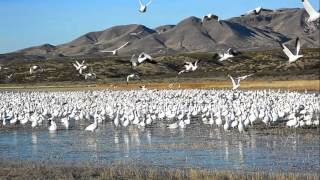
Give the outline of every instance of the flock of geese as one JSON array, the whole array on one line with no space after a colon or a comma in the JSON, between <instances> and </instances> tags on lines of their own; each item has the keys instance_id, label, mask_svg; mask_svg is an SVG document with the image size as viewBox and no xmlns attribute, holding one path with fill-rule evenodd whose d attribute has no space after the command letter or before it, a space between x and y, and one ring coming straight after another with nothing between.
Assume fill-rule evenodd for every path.
<instances>
[{"instance_id":1,"label":"flock of geese","mask_svg":"<svg viewBox=\"0 0 320 180\"><path fill-rule=\"evenodd\" d=\"M118 91L110 90L81 92L83 91L69 92L0 92L0 121L3 127L13 125L25 127L40 128L46 127L50 132L79 128L79 124L87 124L86 131L93 131L107 123L112 123L115 128L125 128L129 126L134 126L140 128L162 127L172 129L184 129L193 124L202 124L210 127L221 128L226 131L236 129L240 132L243 132L251 127L258 126L287 126L292 128L303 127L319 127L320 106L318 102L320 99L319 94L313 93L302 93L285 91L265 90L249 91L217 90L192 90L143 90Z\"/></svg>"},{"instance_id":2,"label":"flock of geese","mask_svg":"<svg viewBox=\"0 0 320 180\"><path fill-rule=\"evenodd\" d=\"M131 67L135 73L129 74L126 78L127 85L131 79L142 80L136 70L140 65L146 63L157 64L157 61L154 61L152 56L146 53L142 52L136 59L135 53L132 57L130 61ZM279 42L281 46L283 51L288 58L290 64L291 63L295 62L304 56L300 54L301 43L299 37L296 40L295 52L291 51L284 43ZM92 67L90 71L86 71L90 65L85 64L83 60L81 64L76 60L73 65L80 76L87 80L92 80L97 78L97 75L93 72ZM312 6L308 0L302 0L302 2L306 11L309 15L308 22L312 22L317 21L320 17L320 13L315 10ZM184 73L195 72L198 68L198 64L201 60L197 60L194 62L187 62L182 66L182 70L177 72L179 76ZM218 54L219 58L218 61L221 62L225 61L237 56L242 53L230 48L223 53ZM231 80L233 87L232 89L234 90L240 87L240 80L243 80L253 75L254 74L250 74L245 76L233 78L232 76L228 75ZM104 50L100 52L105 53L110 53L115 56L118 55L119 51L124 48L130 44L130 42L126 42L118 48L110 50ZM30 75L32 75L44 72L44 68L39 65L30 65ZM252 14L259 15L263 11L272 11L261 7L258 7L254 9L249 11L244 15ZM140 7L139 11L142 13L146 12L148 7L153 1L151 0L147 3L144 3L140 0L139 1ZM203 17L202 22L207 21L214 19L220 21L219 17L212 14L208 14ZM134 36L140 39L140 35L144 32L142 31L138 32L133 32L129 35ZM14 76L11 73L7 78L11 79ZM0 71L4 67L0 66Z\"/></svg>"},{"instance_id":3,"label":"flock of geese","mask_svg":"<svg viewBox=\"0 0 320 180\"><path fill-rule=\"evenodd\" d=\"M233 86L232 90L149 90L143 85L142 90L120 91L107 90L103 91L81 92L0 92L0 121L4 127L10 125L16 125L35 128L46 127L51 132L63 129L71 129L76 127L79 122L91 123L84 130L93 132L105 123L113 123L115 128L124 128L130 126L136 126L140 128L146 128L156 126L166 127L170 129L183 129L194 123L220 127L227 131L233 129L243 132L254 125L262 123L266 126L282 124L293 128L309 126L319 126L320 100L318 94L266 90L260 91L234 91L240 87L240 81L254 75L251 74L234 78L228 74ZM288 56L289 63L293 63L304 56L300 54L300 39L296 38L296 49L294 53L284 44L280 43L284 53ZM157 64L149 54L143 52L137 57L133 54L130 63L133 70L143 63ZM75 61L73 65L77 72L86 79L95 79L96 75L92 70L88 72L88 65L84 62ZM302 0L304 6L309 15L308 23L320 19L320 14L312 6L308 0ZM199 60L192 62L186 62L183 66L183 70L179 71L177 75L197 71ZM219 55L221 62L237 56L238 52L230 48L225 52ZM101 51L117 56L119 51L127 46L131 42L126 42L117 49ZM36 74L45 71L40 65L31 65L30 74ZM145 13L152 2L144 3L140 0L140 13ZM138 74L134 73L127 76L126 80L128 84L131 78L141 80ZM209 14L203 17L203 21L213 19L220 20L217 16ZM263 9L259 7L247 13L259 14ZM129 34L138 37L143 31ZM0 66L0 71L5 67Z\"/></svg>"}]
</instances>

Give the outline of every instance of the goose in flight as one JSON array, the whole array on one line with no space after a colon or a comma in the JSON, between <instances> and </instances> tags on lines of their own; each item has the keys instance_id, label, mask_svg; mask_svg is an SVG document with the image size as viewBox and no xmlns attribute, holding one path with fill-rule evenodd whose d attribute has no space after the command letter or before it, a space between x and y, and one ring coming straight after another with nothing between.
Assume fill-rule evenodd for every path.
<instances>
[{"instance_id":1,"label":"goose in flight","mask_svg":"<svg viewBox=\"0 0 320 180\"><path fill-rule=\"evenodd\" d=\"M7 76L7 79L11 80L13 77L14 73L11 73L11 74Z\"/></svg>"},{"instance_id":2,"label":"goose in flight","mask_svg":"<svg viewBox=\"0 0 320 180\"><path fill-rule=\"evenodd\" d=\"M141 80L139 75L133 73L133 74L128 75L126 79L127 84L128 86L128 84L130 80L130 79L134 78L138 78L136 79Z\"/></svg>"},{"instance_id":3,"label":"goose in flight","mask_svg":"<svg viewBox=\"0 0 320 180\"><path fill-rule=\"evenodd\" d=\"M214 19L218 21L220 21L218 16L214 15L210 13L208 14L204 16L203 15L202 22L203 23L204 21L208 21Z\"/></svg>"},{"instance_id":4,"label":"goose in flight","mask_svg":"<svg viewBox=\"0 0 320 180\"><path fill-rule=\"evenodd\" d=\"M202 60L198 60L192 63L193 62L186 62L184 65L184 70L181 71L177 74L179 75L183 73L193 72L193 71L197 70L198 66L198 63Z\"/></svg>"},{"instance_id":5,"label":"goose in flight","mask_svg":"<svg viewBox=\"0 0 320 180\"><path fill-rule=\"evenodd\" d=\"M135 53L132 57L130 61L131 63L132 68L134 68L140 65L140 64L145 63L157 64L157 62L152 60L153 59L150 55L143 52L143 53L140 54L136 60L135 55Z\"/></svg>"},{"instance_id":6,"label":"goose in flight","mask_svg":"<svg viewBox=\"0 0 320 180\"><path fill-rule=\"evenodd\" d=\"M139 39L140 39L142 38L138 35L140 35L145 31L144 30L137 32L133 32L128 35L134 36Z\"/></svg>"},{"instance_id":7,"label":"goose in flight","mask_svg":"<svg viewBox=\"0 0 320 180\"><path fill-rule=\"evenodd\" d=\"M35 73L42 72L44 71L43 68L42 68L38 65L33 65L31 66L30 67L29 71L30 75L31 75Z\"/></svg>"},{"instance_id":8,"label":"goose in flight","mask_svg":"<svg viewBox=\"0 0 320 180\"><path fill-rule=\"evenodd\" d=\"M273 11L269 9L265 9L260 6L254 9L249 11L243 15L241 16L253 14L258 15L263 11L270 11L268 12Z\"/></svg>"},{"instance_id":9,"label":"goose in flight","mask_svg":"<svg viewBox=\"0 0 320 180\"><path fill-rule=\"evenodd\" d=\"M320 13L316 11L309 1L310 0L302 0L303 4L305 9L309 15L308 22L310 22L308 23L313 22L319 19L320 17Z\"/></svg>"},{"instance_id":10,"label":"goose in flight","mask_svg":"<svg viewBox=\"0 0 320 180\"><path fill-rule=\"evenodd\" d=\"M150 0L147 4L143 4L141 0L139 0L140 6L139 12L144 13L147 11L147 7L152 3L152 0Z\"/></svg>"},{"instance_id":11,"label":"goose in flight","mask_svg":"<svg viewBox=\"0 0 320 180\"><path fill-rule=\"evenodd\" d=\"M147 89L145 85L141 85L140 88L142 91L146 91Z\"/></svg>"},{"instance_id":12,"label":"goose in flight","mask_svg":"<svg viewBox=\"0 0 320 180\"><path fill-rule=\"evenodd\" d=\"M79 70L79 74L82 74L84 72L82 71L88 68L86 67L88 66L84 65L85 61L82 61L82 63L79 63L77 60L75 64L74 62L73 65L76 69L78 72Z\"/></svg>"},{"instance_id":13,"label":"goose in flight","mask_svg":"<svg viewBox=\"0 0 320 180\"><path fill-rule=\"evenodd\" d=\"M230 75L227 76L231 79L233 87L232 90L235 90L239 88L240 86L240 81L242 80L237 78L235 82L235 79Z\"/></svg>"},{"instance_id":14,"label":"goose in flight","mask_svg":"<svg viewBox=\"0 0 320 180\"><path fill-rule=\"evenodd\" d=\"M94 73L86 73L82 75L84 76L85 80L92 79L96 79L96 74Z\"/></svg>"},{"instance_id":15,"label":"goose in flight","mask_svg":"<svg viewBox=\"0 0 320 180\"><path fill-rule=\"evenodd\" d=\"M249 77L253 76L255 74L250 74L242 76L235 78L237 79L244 80Z\"/></svg>"},{"instance_id":16,"label":"goose in flight","mask_svg":"<svg viewBox=\"0 0 320 180\"><path fill-rule=\"evenodd\" d=\"M294 55L292 52L284 45L286 44L280 43L280 44L284 53L286 54L286 57L287 55L289 59L289 63L292 63L298 60L298 59L303 57L303 55L299 55L301 44L300 45L300 40L298 37L296 40L296 45L295 43L296 49L296 51Z\"/></svg>"},{"instance_id":17,"label":"goose in flight","mask_svg":"<svg viewBox=\"0 0 320 180\"><path fill-rule=\"evenodd\" d=\"M118 51L123 48L129 44L129 42L127 42L118 48L114 50L106 51L102 51L100 52L108 53L112 53L114 55L118 55Z\"/></svg>"},{"instance_id":18,"label":"goose in flight","mask_svg":"<svg viewBox=\"0 0 320 180\"><path fill-rule=\"evenodd\" d=\"M223 53L220 53L218 54L220 58L219 61L221 62L227 60L236 56L236 54L230 47L227 51L222 54Z\"/></svg>"}]
</instances>

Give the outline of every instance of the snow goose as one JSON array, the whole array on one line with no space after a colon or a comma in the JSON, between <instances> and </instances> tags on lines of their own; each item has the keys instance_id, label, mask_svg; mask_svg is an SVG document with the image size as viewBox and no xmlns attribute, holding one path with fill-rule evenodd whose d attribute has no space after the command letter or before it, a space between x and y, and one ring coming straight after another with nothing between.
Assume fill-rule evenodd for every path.
<instances>
[{"instance_id":1,"label":"snow goose","mask_svg":"<svg viewBox=\"0 0 320 180\"><path fill-rule=\"evenodd\" d=\"M299 55L300 49L300 39L298 38L296 38L296 43L295 48L296 46L296 50L295 54L292 53L285 45L285 44L280 43L281 46L283 51L289 59L289 63L292 63L303 57L303 55Z\"/></svg>"}]
</instances>

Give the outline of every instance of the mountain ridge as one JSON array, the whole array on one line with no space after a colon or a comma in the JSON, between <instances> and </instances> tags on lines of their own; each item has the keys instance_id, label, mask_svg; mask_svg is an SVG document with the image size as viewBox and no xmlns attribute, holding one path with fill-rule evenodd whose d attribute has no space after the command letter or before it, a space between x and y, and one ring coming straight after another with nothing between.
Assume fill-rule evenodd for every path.
<instances>
[{"instance_id":1,"label":"mountain ridge","mask_svg":"<svg viewBox=\"0 0 320 180\"><path fill-rule=\"evenodd\" d=\"M318 48L320 43L319 23L311 24L306 23L307 12L303 9L295 8L284 8L271 11L263 11L258 15L251 14L220 21L214 20L206 21L202 22L200 18L192 16L186 18L175 25L165 25L152 29L142 25L136 24L122 25L111 27L105 30L87 33L69 42L55 46L48 44L27 48L14 52L0 55L0 61L10 56L24 56L41 57L46 59L62 57L85 56L91 55L92 56L108 56L112 54L103 53L100 51L116 49L126 42L130 42L130 44L119 51L119 56L127 56L136 53L144 52L152 54L160 54L190 52L214 52L223 51L230 47L240 50L250 50L273 49L277 47L279 41L283 42L287 42L291 45L296 37L301 37L303 48ZM138 36L134 36L130 34L139 32L143 32Z\"/></svg>"}]
</instances>

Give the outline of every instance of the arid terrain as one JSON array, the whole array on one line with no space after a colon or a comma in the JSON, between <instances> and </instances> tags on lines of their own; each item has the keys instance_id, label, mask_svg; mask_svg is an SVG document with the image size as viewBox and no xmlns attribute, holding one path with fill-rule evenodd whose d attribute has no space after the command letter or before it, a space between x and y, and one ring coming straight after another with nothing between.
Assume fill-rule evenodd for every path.
<instances>
[{"instance_id":1,"label":"arid terrain","mask_svg":"<svg viewBox=\"0 0 320 180\"><path fill-rule=\"evenodd\" d=\"M319 90L320 51L318 49L303 49L304 58L294 63L289 64L285 56L280 50L258 51L243 52L240 56L234 58L223 62L219 62L216 53L186 53L174 55L162 56L155 56L155 60L159 64L144 64L132 71L129 61L131 57L88 57L45 60L38 61L30 60L3 61L2 66L8 69L0 71L0 79L1 87L13 87L17 86L22 87L29 86L60 86L64 87L79 86L87 86L108 87L113 85L124 88L132 87L134 88L144 84L150 87L158 87L165 88L170 86L172 88L227 88L231 86L231 82L227 75L238 76L254 73L255 75L242 82L243 88L277 88L302 89ZM87 71L91 71L95 72L97 76L97 80L85 80L83 76L79 75L72 64L76 60L85 60L89 67ZM184 62L189 61L193 62L197 60L202 60L199 64L199 68L196 72L186 73L178 76L178 72L182 70ZM131 81L128 87L126 84L126 76L134 72L140 75L142 81ZM29 69L31 65L40 65L45 71L34 75L29 75ZM11 80L7 77L12 74Z\"/></svg>"}]
</instances>

